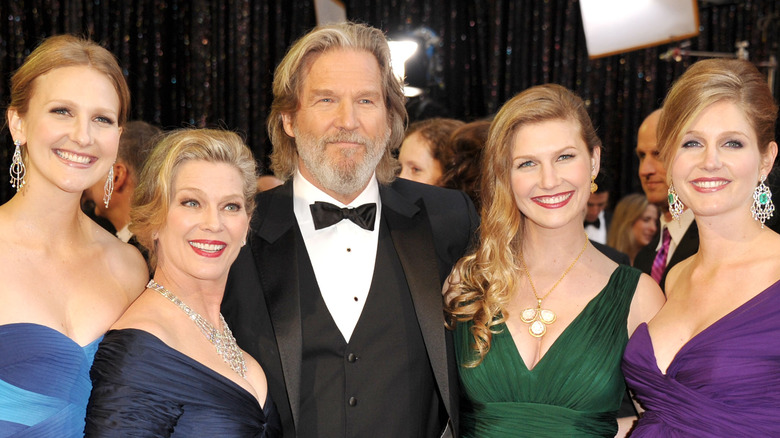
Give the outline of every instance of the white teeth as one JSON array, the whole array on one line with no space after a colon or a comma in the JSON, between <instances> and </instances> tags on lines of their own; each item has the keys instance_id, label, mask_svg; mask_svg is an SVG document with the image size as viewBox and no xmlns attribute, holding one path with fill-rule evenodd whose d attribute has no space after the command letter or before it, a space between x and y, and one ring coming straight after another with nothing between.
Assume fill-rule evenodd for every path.
<instances>
[{"instance_id":1,"label":"white teeth","mask_svg":"<svg viewBox=\"0 0 780 438\"><path fill-rule=\"evenodd\" d=\"M568 193L568 194L549 197L541 197L537 198L538 201L545 204L554 204L562 202L570 198L571 194L572 193Z\"/></svg>"},{"instance_id":2,"label":"white teeth","mask_svg":"<svg viewBox=\"0 0 780 438\"><path fill-rule=\"evenodd\" d=\"M91 159L89 157L58 150L57 149L56 153L59 157L64 159L70 161L81 164L86 164L90 163Z\"/></svg>"},{"instance_id":3,"label":"white teeth","mask_svg":"<svg viewBox=\"0 0 780 438\"><path fill-rule=\"evenodd\" d=\"M216 252L221 250L225 248L226 245L208 244L197 242L189 242L190 245L195 248L205 251L212 252Z\"/></svg>"},{"instance_id":4,"label":"white teeth","mask_svg":"<svg viewBox=\"0 0 780 438\"><path fill-rule=\"evenodd\" d=\"M694 185L700 188L710 189L711 188L715 188L728 184L728 181L720 180L716 180L718 181L701 181L693 182Z\"/></svg>"}]
</instances>

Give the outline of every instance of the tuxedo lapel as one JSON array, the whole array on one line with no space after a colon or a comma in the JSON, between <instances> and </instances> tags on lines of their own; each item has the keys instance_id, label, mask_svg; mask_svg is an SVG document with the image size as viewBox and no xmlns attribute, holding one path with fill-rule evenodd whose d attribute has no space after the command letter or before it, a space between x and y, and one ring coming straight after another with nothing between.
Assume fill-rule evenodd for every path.
<instances>
[{"instance_id":1,"label":"tuxedo lapel","mask_svg":"<svg viewBox=\"0 0 780 438\"><path fill-rule=\"evenodd\" d=\"M452 415L450 401L443 308L433 236L424 203L421 199L412 203L388 186L380 186L380 194L382 201L382 210L390 230L392 240L404 271L413 302L417 318L441 396L450 415Z\"/></svg>"},{"instance_id":2,"label":"tuxedo lapel","mask_svg":"<svg viewBox=\"0 0 780 438\"><path fill-rule=\"evenodd\" d=\"M289 180L284 186L273 192L268 202L258 208L266 208L267 214L261 214L262 218L257 225L255 239L252 243L261 283L265 296L276 340L293 420L297 429L300 410L300 385L302 350L302 339L297 243L299 232L293 209L292 184Z\"/></svg>"}]
</instances>

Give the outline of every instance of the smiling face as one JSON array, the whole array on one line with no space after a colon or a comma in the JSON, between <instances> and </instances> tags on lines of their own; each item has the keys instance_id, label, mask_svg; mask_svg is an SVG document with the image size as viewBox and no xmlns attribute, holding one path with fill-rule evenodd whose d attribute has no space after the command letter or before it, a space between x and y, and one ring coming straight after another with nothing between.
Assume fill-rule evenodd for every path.
<instances>
[{"instance_id":1,"label":"smiling face","mask_svg":"<svg viewBox=\"0 0 780 438\"><path fill-rule=\"evenodd\" d=\"M688 129L683 133L672 160L671 169L671 178L682 202L698 217L705 217L721 215L730 215L734 217L749 218L753 192L761 175L767 175L775 158L771 153L762 157L758 148L756 133L738 106L730 101L719 101L705 108L693 121ZM776 151L776 145L772 146L768 149Z\"/></svg>"},{"instance_id":2,"label":"smiling face","mask_svg":"<svg viewBox=\"0 0 780 438\"><path fill-rule=\"evenodd\" d=\"M659 216L658 208L653 204L648 204L647 206L640 216L634 222L632 226L632 232L637 246L642 247L648 245L656 233Z\"/></svg>"},{"instance_id":3,"label":"smiling face","mask_svg":"<svg viewBox=\"0 0 780 438\"><path fill-rule=\"evenodd\" d=\"M118 126L119 98L115 89L107 76L87 66L60 67L36 78L34 82L34 89L26 114L22 115L12 108L8 110L9 126L14 138L26 146L27 181L32 185L48 182L65 191L79 193L105 177L116 158L121 130Z\"/></svg>"},{"instance_id":4,"label":"smiling face","mask_svg":"<svg viewBox=\"0 0 780 438\"><path fill-rule=\"evenodd\" d=\"M284 128L288 135L295 138L299 159L298 165L302 175L314 185L344 203L348 203L362 191L368 183L388 144L390 132L378 61L370 52L365 51L334 49L318 55L313 61L303 81L299 108L294 114L283 114Z\"/></svg>"},{"instance_id":5,"label":"smiling face","mask_svg":"<svg viewBox=\"0 0 780 438\"><path fill-rule=\"evenodd\" d=\"M406 179L432 185L437 185L442 175L442 165L431 155L431 147L426 139L418 132L414 132L407 137L403 142L400 149L399 158L401 169L400 177Z\"/></svg>"},{"instance_id":6,"label":"smiling face","mask_svg":"<svg viewBox=\"0 0 780 438\"><path fill-rule=\"evenodd\" d=\"M591 176L598 172L599 148L595 149L592 158L581 135L578 125L571 120L551 120L525 125L518 129L513 140L511 182L513 194L517 207L530 222L544 228L558 228L575 221L582 228L583 212L590 196L590 189Z\"/></svg>"},{"instance_id":7,"label":"smiling face","mask_svg":"<svg viewBox=\"0 0 780 438\"><path fill-rule=\"evenodd\" d=\"M248 231L249 218L246 213L242 179L238 169L227 163L214 163L201 160L191 160L180 164L173 182L172 199L164 225L155 235L158 258L157 270L162 271L169 277L225 282L230 266L236 258Z\"/></svg>"}]
</instances>

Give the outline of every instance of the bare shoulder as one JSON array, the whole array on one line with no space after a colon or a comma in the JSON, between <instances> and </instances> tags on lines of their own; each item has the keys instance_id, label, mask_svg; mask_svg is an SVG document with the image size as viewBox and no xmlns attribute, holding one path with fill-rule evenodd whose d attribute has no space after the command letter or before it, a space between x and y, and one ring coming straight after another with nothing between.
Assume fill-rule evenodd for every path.
<instances>
[{"instance_id":1,"label":"bare shoulder","mask_svg":"<svg viewBox=\"0 0 780 438\"><path fill-rule=\"evenodd\" d=\"M629 335L642 323L650 321L658 312L664 304L666 300L664 295L659 286L649 275L643 273L640 277L633 297L629 314L628 325Z\"/></svg>"},{"instance_id":2,"label":"bare shoulder","mask_svg":"<svg viewBox=\"0 0 780 438\"><path fill-rule=\"evenodd\" d=\"M170 346L175 340L175 330L167 323L170 319L166 314L164 304L152 290L145 290L130 306L125 312L114 324L111 328L116 330L129 329L134 329L143 331L151 334Z\"/></svg>"},{"instance_id":3,"label":"bare shoulder","mask_svg":"<svg viewBox=\"0 0 780 438\"><path fill-rule=\"evenodd\" d=\"M147 265L143 257L137 249L131 245L125 243L106 232L107 238L103 235L99 235L98 240L103 249L104 259L111 274L115 277L115 280L120 286L130 303L135 300L143 291L148 280L149 276Z\"/></svg>"}]
</instances>

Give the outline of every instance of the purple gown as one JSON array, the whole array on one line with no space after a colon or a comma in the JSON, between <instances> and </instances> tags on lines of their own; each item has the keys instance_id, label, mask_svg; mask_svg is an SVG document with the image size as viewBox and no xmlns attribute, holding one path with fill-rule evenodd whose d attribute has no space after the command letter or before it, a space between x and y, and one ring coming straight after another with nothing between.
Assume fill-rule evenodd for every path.
<instances>
[{"instance_id":1,"label":"purple gown","mask_svg":"<svg viewBox=\"0 0 780 438\"><path fill-rule=\"evenodd\" d=\"M625 351L622 367L628 384L646 410L631 437L710 437L743 436L780 437L780 280L771 286L698 334L682 347L670 364L666 374L662 374L657 365L652 344L646 324L639 326L629 341Z\"/></svg>"}]
</instances>

